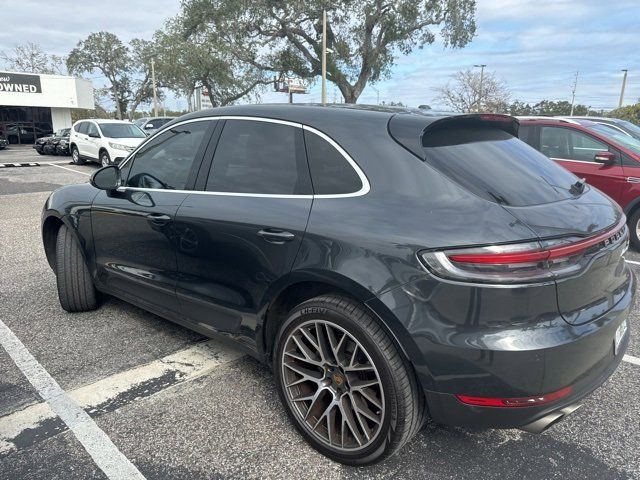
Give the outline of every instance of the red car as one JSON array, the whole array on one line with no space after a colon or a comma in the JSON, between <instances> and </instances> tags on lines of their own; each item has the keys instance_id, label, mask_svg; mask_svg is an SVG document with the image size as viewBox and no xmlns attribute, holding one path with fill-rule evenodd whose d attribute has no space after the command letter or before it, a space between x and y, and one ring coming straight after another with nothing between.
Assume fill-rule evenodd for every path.
<instances>
[{"instance_id":1,"label":"red car","mask_svg":"<svg viewBox=\"0 0 640 480\"><path fill-rule=\"evenodd\" d=\"M634 246L640 250L640 141L609 126L585 120L520 117L519 138L557 162L580 178L584 178L588 184L594 186L614 199L623 209L627 216L631 241Z\"/></svg>"}]
</instances>

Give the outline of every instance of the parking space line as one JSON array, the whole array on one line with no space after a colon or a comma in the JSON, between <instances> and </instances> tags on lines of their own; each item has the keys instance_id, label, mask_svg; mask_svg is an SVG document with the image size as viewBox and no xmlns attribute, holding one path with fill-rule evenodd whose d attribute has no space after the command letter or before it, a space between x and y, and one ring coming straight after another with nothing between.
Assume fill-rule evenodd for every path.
<instances>
[{"instance_id":1,"label":"parking space line","mask_svg":"<svg viewBox=\"0 0 640 480\"><path fill-rule=\"evenodd\" d=\"M84 172L83 172L66 167L50 162L46 163L43 164L48 165L63 169L76 173L81 174L86 176L90 176L92 174Z\"/></svg>"},{"instance_id":2,"label":"parking space line","mask_svg":"<svg viewBox=\"0 0 640 480\"><path fill-rule=\"evenodd\" d=\"M625 259L626 262L634 265L640 265L640 262L631 260Z\"/></svg>"},{"instance_id":3,"label":"parking space line","mask_svg":"<svg viewBox=\"0 0 640 480\"><path fill-rule=\"evenodd\" d=\"M118 449L104 431L100 429L87 413L74 401L70 397L38 362L11 330L0 319L0 343L27 379L50 408L65 423L92 458L96 464L109 479L114 480L137 479L141 480L145 478L140 472Z\"/></svg>"},{"instance_id":4,"label":"parking space line","mask_svg":"<svg viewBox=\"0 0 640 480\"><path fill-rule=\"evenodd\" d=\"M218 366L242 357L243 353L212 340L207 340L146 364L113 374L98 381L66 392L67 396L93 418L118 409L133 402L156 394L176 385L206 374ZM38 403L26 407L10 414L0 417L0 456L16 450L20 450L66 430L46 403ZM23 432L31 432L26 437Z\"/></svg>"},{"instance_id":5,"label":"parking space line","mask_svg":"<svg viewBox=\"0 0 640 480\"><path fill-rule=\"evenodd\" d=\"M624 355L623 360L623 361L636 365L640 366L640 358L635 357L630 355Z\"/></svg>"}]
</instances>

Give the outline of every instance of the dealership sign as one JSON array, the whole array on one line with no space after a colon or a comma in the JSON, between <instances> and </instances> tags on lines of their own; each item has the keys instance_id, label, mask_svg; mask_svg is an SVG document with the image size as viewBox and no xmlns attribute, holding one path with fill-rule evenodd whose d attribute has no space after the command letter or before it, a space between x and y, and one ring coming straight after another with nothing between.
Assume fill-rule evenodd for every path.
<instances>
[{"instance_id":1,"label":"dealership sign","mask_svg":"<svg viewBox=\"0 0 640 480\"><path fill-rule=\"evenodd\" d=\"M27 93L42 93L41 80L39 75L24 74L0 72L0 93L4 92Z\"/></svg>"}]
</instances>

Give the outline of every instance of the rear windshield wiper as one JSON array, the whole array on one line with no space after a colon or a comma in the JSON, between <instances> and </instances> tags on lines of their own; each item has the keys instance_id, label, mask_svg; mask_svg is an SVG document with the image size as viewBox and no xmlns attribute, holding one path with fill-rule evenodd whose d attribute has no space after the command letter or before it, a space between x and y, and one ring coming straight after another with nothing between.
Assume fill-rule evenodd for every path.
<instances>
[{"instance_id":1,"label":"rear windshield wiper","mask_svg":"<svg viewBox=\"0 0 640 480\"><path fill-rule=\"evenodd\" d=\"M579 195L583 193L584 192L585 184L586 186L585 178L583 178L578 180L578 181L571 185L569 192L573 195Z\"/></svg>"}]
</instances>

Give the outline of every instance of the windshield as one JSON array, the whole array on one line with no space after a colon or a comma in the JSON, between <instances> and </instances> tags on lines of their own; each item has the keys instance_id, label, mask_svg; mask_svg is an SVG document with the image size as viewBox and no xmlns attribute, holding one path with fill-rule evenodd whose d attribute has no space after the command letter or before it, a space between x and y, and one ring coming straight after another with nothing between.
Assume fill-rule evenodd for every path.
<instances>
[{"instance_id":1,"label":"windshield","mask_svg":"<svg viewBox=\"0 0 640 480\"><path fill-rule=\"evenodd\" d=\"M430 165L476 195L504 205L521 206L544 204L571 198L570 189L578 180L575 176L533 148L506 132L500 129L476 127L478 128L449 128L424 135L422 140L426 163Z\"/></svg>"},{"instance_id":2,"label":"windshield","mask_svg":"<svg viewBox=\"0 0 640 480\"><path fill-rule=\"evenodd\" d=\"M146 138L145 134L136 124L122 123L101 123L100 128L104 136L110 138Z\"/></svg>"},{"instance_id":3,"label":"windshield","mask_svg":"<svg viewBox=\"0 0 640 480\"><path fill-rule=\"evenodd\" d=\"M142 117L144 118L140 118L136 120L135 119L133 123L138 126L142 126L148 119L148 117Z\"/></svg>"},{"instance_id":4,"label":"windshield","mask_svg":"<svg viewBox=\"0 0 640 480\"><path fill-rule=\"evenodd\" d=\"M64 136L68 136L70 132L70 128L64 128L66 129L62 129L57 132L56 135L57 136L63 137Z\"/></svg>"},{"instance_id":5,"label":"windshield","mask_svg":"<svg viewBox=\"0 0 640 480\"><path fill-rule=\"evenodd\" d=\"M624 133L616 129L606 125L598 124L599 125L590 126L589 129L627 148L640 156L640 140Z\"/></svg>"},{"instance_id":6,"label":"windshield","mask_svg":"<svg viewBox=\"0 0 640 480\"><path fill-rule=\"evenodd\" d=\"M640 126L637 125L631 122L624 120L619 120L618 123L632 133L634 137L639 138L640 138Z\"/></svg>"}]
</instances>

